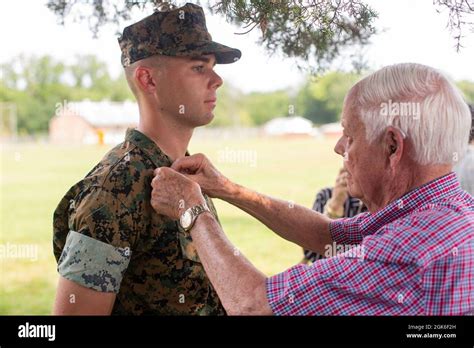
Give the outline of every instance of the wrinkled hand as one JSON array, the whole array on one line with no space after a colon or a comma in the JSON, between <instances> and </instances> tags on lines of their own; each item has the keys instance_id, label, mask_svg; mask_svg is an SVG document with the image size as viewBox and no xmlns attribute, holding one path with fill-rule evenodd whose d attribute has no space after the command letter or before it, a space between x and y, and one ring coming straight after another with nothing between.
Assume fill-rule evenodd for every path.
<instances>
[{"instance_id":1,"label":"wrinkled hand","mask_svg":"<svg viewBox=\"0 0 474 348\"><path fill-rule=\"evenodd\" d=\"M195 154L195 155L183 157L176 160L173 164L171 168L181 173L198 184L204 193L213 198L221 198L225 195L231 184L229 180L217 170L206 156L202 154Z\"/></svg>"},{"instance_id":2,"label":"wrinkled hand","mask_svg":"<svg viewBox=\"0 0 474 348\"><path fill-rule=\"evenodd\" d=\"M205 204L205 200L198 184L187 178L183 175L170 168L163 167L155 169L154 173L155 175L151 183L152 188L151 203L152 206L158 214L167 216L174 220L178 220L185 210L198 204Z\"/></svg>"}]
</instances>

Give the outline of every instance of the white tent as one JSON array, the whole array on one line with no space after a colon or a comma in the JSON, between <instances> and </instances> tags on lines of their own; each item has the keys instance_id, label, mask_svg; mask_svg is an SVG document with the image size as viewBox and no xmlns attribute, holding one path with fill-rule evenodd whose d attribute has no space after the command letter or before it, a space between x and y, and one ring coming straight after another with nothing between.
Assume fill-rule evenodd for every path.
<instances>
[{"instance_id":1,"label":"white tent","mask_svg":"<svg viewBox=\"0 0 474 348\"><path fill-rule=\"evenodd\" d=\"M314 133L313 126L312 122L309 120L300 116L294 116L292 117L283 117L275 118L266 123L263 128L264 133L268 135L311 135Z\"/></svg>"}]
</instances>

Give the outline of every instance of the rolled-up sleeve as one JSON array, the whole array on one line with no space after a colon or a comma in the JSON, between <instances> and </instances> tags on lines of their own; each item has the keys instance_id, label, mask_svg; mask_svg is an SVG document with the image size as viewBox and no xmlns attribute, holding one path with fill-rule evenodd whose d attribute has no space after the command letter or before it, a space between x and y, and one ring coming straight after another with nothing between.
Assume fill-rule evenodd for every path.
<instances>
[{"instance_id":1,"label":"rolled-up sleeve","mask_svg":"<svg viewBox=\"0 0 474 348\"><path fill-rule=\"evenodd\" d=\"M58 262L58 273L65 278L86 287L97 291L118 293L124 275L128 267L133 251L132 247L134 238L133 231L133 222L128 211L114 195L99 188L93 188L71 203L72 207L69 219L69 232Z\"/></svg>"},{"instance_id":2,"label":"rolled-up sleeve","mask_svg":"<svg viewBox=\"0 0 474 348\"><path fill-rule=\"evenodd\" d=\"M334 241L339 244L359 244L362 242L364 235L361 229L361 221L364 221L369 214L370 213L363 213L351 218L343 218L334 220L330 223L329 228L331 236Z\"/></svg>"},{"instance_id":3,"label":"rolled-up sleeve","mask_svg":"<svg viewBox=\"0 0 474 348\"><path fill-rule=\"evenodd\" d=\"M66 240L66 244L61 255L58 265L58 273L65 278L86 287L102 292L111 292L118 293L124 273L128 266L131 255L129 248L118 248L102 242L74 231L70 231Z\"/></svg>"}]
</instances>

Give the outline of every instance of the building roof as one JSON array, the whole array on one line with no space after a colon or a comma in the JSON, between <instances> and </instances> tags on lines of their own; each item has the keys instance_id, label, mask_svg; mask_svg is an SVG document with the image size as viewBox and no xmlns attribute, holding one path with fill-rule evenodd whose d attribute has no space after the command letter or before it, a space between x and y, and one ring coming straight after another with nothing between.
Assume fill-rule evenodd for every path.
<instances>
[{"instance_id":1,"label":"building roof","mask_svg":"<svg viewBox=\"0 0 474 348\"><path fill-rule=\"evenodd\" d=\"M336 123L329 123L321 126L320 129L322 133L327 135L329 134L333 134L337 135L342 134L343 130L342 125L338 122L334 122Z\"/></svg>"},{"instance_id":2,"label":"building roof","mask_svg":"<svg viewBox=\"0 0 474 348\"><path fill-rule=\"evenodd\" d=\"M283 117L275 118L271 120L264 125L264 132L271 135L296 134L311 134L313 129L313 125L311 121L305 118L298 116L291 117Z\"/></svg>"},{"instance_id":3,"label":"building roof","mask_svg":"<svg viewBox=\"0 0 474 348\"><path fill-rule=\"evenodd\" d=\"M90 124L95 127L118 126L127 126L135 124L138 124L139 116L138 106L137 103L129 101L122 102L100 101L98 102L86 100L79 102L67 102L66 109L73 113L85 119Z\"/></svg>"}]
</instances>

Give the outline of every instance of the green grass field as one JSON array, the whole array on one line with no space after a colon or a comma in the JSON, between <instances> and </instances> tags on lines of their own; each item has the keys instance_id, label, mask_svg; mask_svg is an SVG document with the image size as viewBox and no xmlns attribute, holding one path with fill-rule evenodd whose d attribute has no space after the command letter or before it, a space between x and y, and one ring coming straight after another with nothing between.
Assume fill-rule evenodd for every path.
<instances>
[{"instance_id":1,"label":"green grass field","mask_svg":"<svg viewBox=\"0 0 474 348\"><path fill-rule=\"evenodd\" d=\"M62 147L43 144L1 145L0 176L0 243L5 251L8 245L28 245L37 249L37 259L0 257L0 314L50 314L57 280L56 264L52 252L52 214L57 204L67 189L84 176L109 148L100 146ZM233 180L255 190L307 206L311 205L317 189L332 184L342 160L333 152L334 140L296 139L274 139L261 138L248 140L193 140L189 148L191 153L204 152L224 174ZM301 248L282 239L245 213L222 201L214 200L225 231L235 246L253 262L255 266L268 275L275 274L297 263L302 257ZM257 162L234 162L222 159L222 151L239 151L250 150Z\"/></svg>"}]
</instances>

